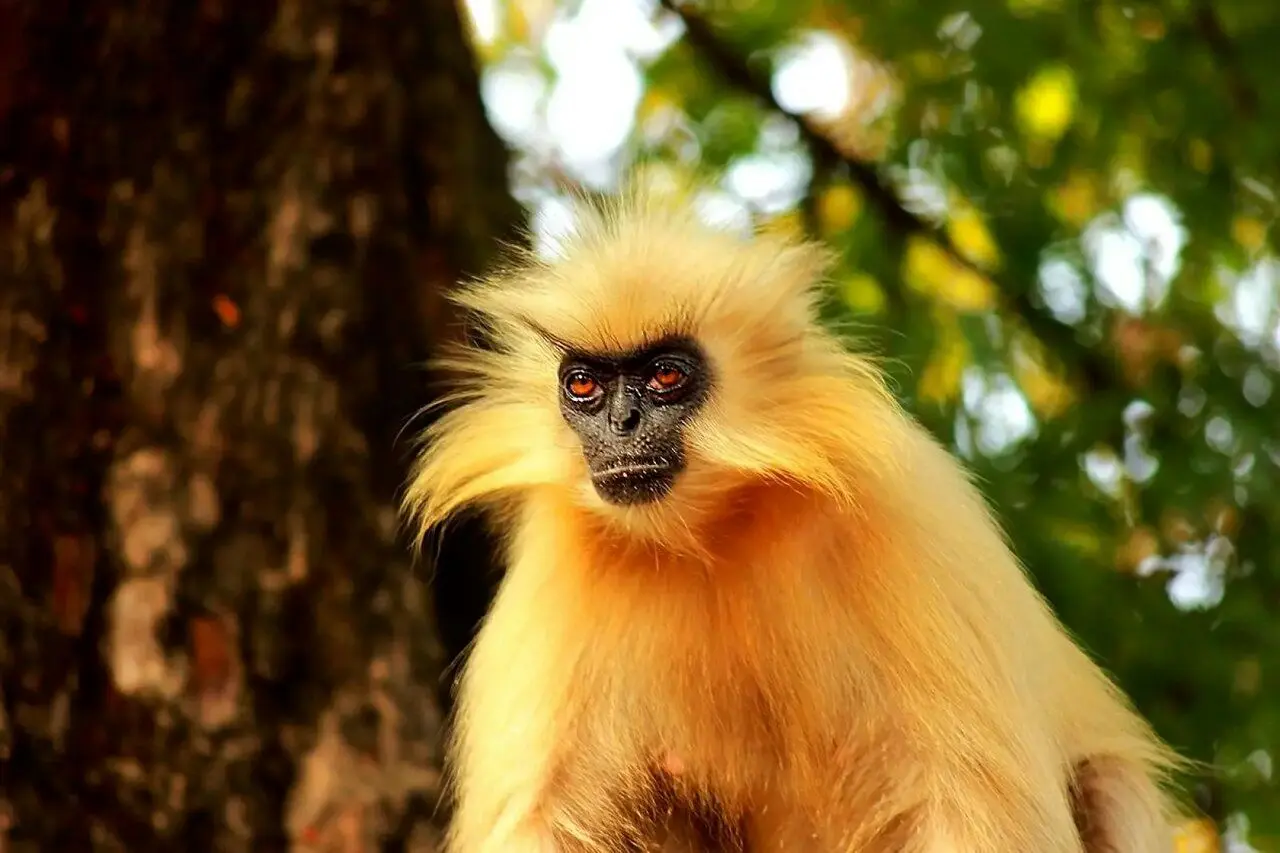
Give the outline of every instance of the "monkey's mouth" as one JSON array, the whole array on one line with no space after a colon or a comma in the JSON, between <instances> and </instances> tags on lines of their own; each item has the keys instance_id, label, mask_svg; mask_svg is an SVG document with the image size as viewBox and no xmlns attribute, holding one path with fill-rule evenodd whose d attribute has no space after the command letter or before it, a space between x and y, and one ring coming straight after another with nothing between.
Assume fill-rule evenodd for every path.
<instances>
[{"instance_id":1,"label":"monkey's mouth","mask_svg":"<svg viewBox=\"0 0 1280 853\"><path fill-rule=\"evenodd\" d=\"M592 483L597 492L606 502L617 505L637 505L659 501L669 493L682 466L677 463L659 460L627 460L613 463L591 473Z\"/></svg>"}]
</instances>

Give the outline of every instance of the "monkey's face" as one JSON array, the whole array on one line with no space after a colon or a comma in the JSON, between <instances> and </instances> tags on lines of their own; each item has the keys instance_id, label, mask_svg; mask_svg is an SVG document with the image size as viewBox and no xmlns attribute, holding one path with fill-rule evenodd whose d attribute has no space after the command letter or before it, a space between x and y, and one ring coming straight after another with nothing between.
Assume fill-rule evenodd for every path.
<instances>
[{"instance_id":1,"label":"monkey's face","mask_svg":"<svg viewBox=\"0 0 1280 853\"><path fill-rule=\"evenodd\" d=\"M635 506L657 502L669 495L687 463L684 430L707 399L712 379L705 354L691 339L674 338L624 353L603 354L569 353L562 361L559 372L560 410L580 442L592 485L602 501L617 506Z\"/></svg>"}]
</instances>

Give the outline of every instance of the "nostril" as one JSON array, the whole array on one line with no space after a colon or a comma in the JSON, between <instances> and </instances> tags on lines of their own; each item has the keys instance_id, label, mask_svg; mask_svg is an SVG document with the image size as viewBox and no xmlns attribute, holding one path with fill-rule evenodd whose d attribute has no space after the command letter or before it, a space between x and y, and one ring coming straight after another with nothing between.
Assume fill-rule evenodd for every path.
<instances>
[{"instance_id":1,"label":"nostril","mask_svg":"<svg viewBox=\"0 0 1280 853\"><path fill-rule=\"evenodd\" d=\"M610 419L615 432L619 434L628 434L633 432L638 428L641 418L641 414L639 410L635 408L628 408L624 416L620 417L616 415Z\"/></svg>"}]
</instances>

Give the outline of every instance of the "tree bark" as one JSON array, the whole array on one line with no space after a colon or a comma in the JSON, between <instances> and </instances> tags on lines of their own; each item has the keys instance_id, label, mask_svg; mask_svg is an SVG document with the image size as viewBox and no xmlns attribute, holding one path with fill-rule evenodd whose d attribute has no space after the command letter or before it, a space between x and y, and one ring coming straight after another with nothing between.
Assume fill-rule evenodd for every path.
<instances>
[{"instance_id":1,"label":"tree bark","mask_svg":"<svg viewBox=\"0 0 1280 853\"><path fill-rule=\"evenodd\" d=\"M473 62L453 0L281 0L277 2L0 0L0 851L431 850L438 783L440 648L427 572L414 569L398 529L396 495L404 476L406 422L427 399L423 363L431 346L454 332L440 292L459 277L481 271L496 235L509 239L520 217L506 189L506 153L484 119ZM463 643L485 593L465 579L484 577L489 550L474 529L464 529L444 550L441 610L449 613L447 646Z\"/></svg>"}]
</instances>

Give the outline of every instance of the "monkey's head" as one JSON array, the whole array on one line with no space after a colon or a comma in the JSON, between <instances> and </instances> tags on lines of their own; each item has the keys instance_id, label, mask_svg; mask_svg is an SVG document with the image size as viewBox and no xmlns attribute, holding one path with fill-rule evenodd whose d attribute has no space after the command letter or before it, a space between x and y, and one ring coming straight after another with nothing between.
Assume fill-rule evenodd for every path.
<instances>
[{"instance_id":1,"label":"monkey's head","mask_svg":"<svg viewBox=\"0 0 1280 853\"><path fill-rule=\"evenodd\" d=\"M733 505L734 495L761 484L824 492L835 500L855 503L868 475L892 455L890 421L901 416L870 362L845 350L816 320L816 287L824 275L828 255L816 245L772 235L745 238L700 224L690 207L629 194L604 209L586 209L554 261L524 255L499 275L462 287L454 297L471 315L490 346L465 348L445 363L464 380L447 402L458 404L430 427L406 503L423 531L470 502L518 501L539 492L569 496L575 505L626 530L664 540L695 533L700 522Z\"/></svg>"}]
</instances>

